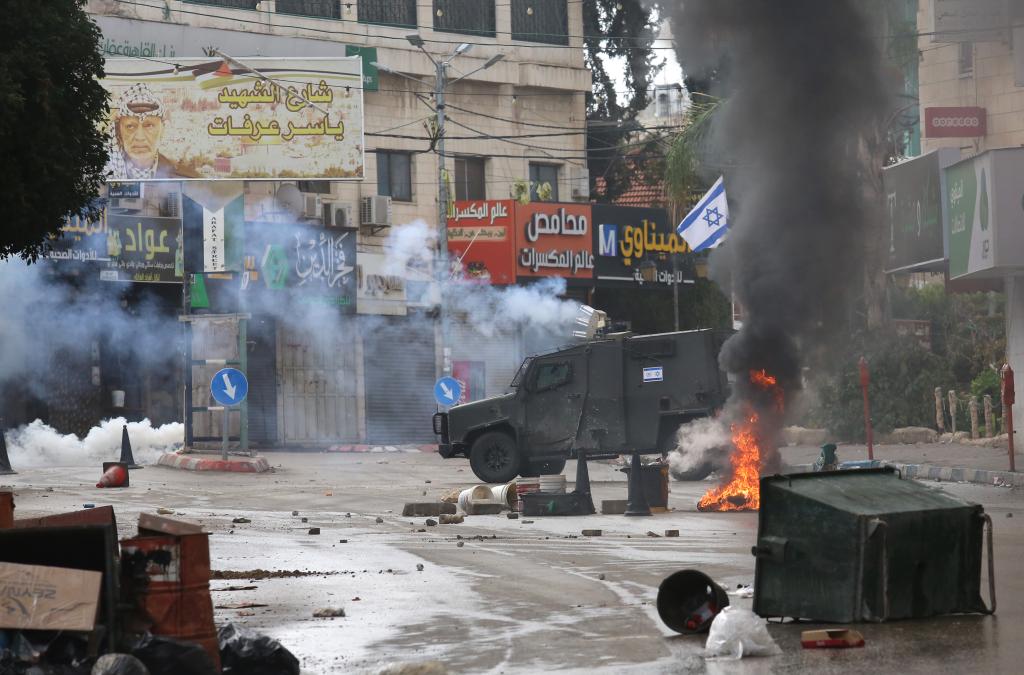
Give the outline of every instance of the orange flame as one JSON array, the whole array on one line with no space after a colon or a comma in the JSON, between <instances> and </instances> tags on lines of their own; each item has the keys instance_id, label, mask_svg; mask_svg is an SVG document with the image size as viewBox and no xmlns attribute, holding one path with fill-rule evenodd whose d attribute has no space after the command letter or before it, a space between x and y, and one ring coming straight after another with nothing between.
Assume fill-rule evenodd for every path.
<instances>
[{"instance_id":1,"label":"orange flame","mask_svg":"<svg viewBox=\"0 0 1024 675\"><path fill-rule=\"evenodd\" d=\"M762 455L759 434L759 415L751 409L743 423L734 424L731 428L734 450L730 457L732 472L729 482L707 492L698 503L698 509L702 511L712 511L755 510L759 509L759 481ZM784 410L784 393L777 383L777 378L763 371L750 371L750 380L752 384L771 392L779 413Z\"/></svg>"}]
</instances>

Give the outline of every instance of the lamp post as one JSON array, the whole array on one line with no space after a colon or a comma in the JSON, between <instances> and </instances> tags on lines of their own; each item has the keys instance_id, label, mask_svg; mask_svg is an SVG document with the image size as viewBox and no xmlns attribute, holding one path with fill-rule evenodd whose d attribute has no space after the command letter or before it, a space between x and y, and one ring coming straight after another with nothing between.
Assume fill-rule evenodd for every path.
<instances>
[{"instance_id":1,"label":"lamp post","mask_svg":"<svg viewBox=\"0 0 1024 675\"><path fill-rule=\"evenodd\" d=\"M445 293L445 285L450 276L448 257L447 208L449 197L445 175L446 169L445 136L446 109L445 94L448 86L478 72L489 68L503 59L505 54L497 54L491 57L481 66L457 78L449 83L447 69L456 58L469 52L474 45L467 43L460 43L445 60L437 59L425 49L425 42L419 34L410 34L405 37L409 43L423 52L435 67L435 76L433 90L437 120L437 135L436 150L438 158L437 180L438 184L438 256L435 274L440 296L439 312L442 334L443 364L443 374L450 374L451 365ZM373 63L380 70L429 86L427 82L410 76L378 63Z\"/></svg>"}]
</instances>

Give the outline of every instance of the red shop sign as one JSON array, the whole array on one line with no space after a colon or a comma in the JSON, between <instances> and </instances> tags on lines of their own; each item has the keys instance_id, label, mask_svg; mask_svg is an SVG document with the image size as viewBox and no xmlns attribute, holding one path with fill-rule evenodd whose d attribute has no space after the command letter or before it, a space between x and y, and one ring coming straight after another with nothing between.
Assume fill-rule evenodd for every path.
<instances>
[{"instance_id":1,"label":"red shop sign","mask_svg":"<svg viewBox=\"0 0 1024 675\"><path fill-rule=\"evenodd\" d=\"M981 107L930 107L925 109L925 136L931 138L956 137L965 137L969 138L986 136L987 130L987 122L986 109Z\"/></svg>"}]
</instances>

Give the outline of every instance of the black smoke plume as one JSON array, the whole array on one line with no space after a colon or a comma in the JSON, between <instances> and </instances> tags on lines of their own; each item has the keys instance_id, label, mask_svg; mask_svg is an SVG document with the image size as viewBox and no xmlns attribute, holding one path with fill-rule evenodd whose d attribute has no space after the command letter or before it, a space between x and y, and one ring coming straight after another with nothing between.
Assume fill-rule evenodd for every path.
<instances>
[{"instance_id":1,"label":"black smoke plume","mask_svg":"<svg viewBox=\"0 0 1024 675\"><path fill-rule=\"evenodd\" d=\"M882 2L839 0L687 0L676 7L674 26L684 72L726 100L714 119L705 165L722 169L730 201L731 231L727 244L712 256L713 271L722 285L733 289L745 312L742 330L726 343L720 359L727 371L738 374L739 395L749 401L747 372L764 369L776 376L788 393L798 389L802 356L821 346L831 331L847 326L851 304L862 285L864 247L873 209L867 185L867 172L876 171L864 143L884 125L890 99L880 53L882 23L873 20Z\"/></svg>"}]
</instances>

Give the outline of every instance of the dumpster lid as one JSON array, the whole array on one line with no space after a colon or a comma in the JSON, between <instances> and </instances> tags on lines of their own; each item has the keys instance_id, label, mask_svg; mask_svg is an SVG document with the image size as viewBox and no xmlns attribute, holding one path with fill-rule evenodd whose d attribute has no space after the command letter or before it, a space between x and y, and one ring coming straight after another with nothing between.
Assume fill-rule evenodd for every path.
<instances>
[{"instance_id":1,"label":"dumpster lid","mask_svg":"<svg viewBox=\"0 0 1024 675\"><path fill-rule=\"evenodd\" d=\"M822 503L834 508L862 515L869 515L943 509L977 508L975 504L925 486L911 480L903 480L897 476L896 470L890 467L883 468L833 471L769 476L762 478L762 495L772 491L781 491Z\"/></svg>"}]
</instances>

